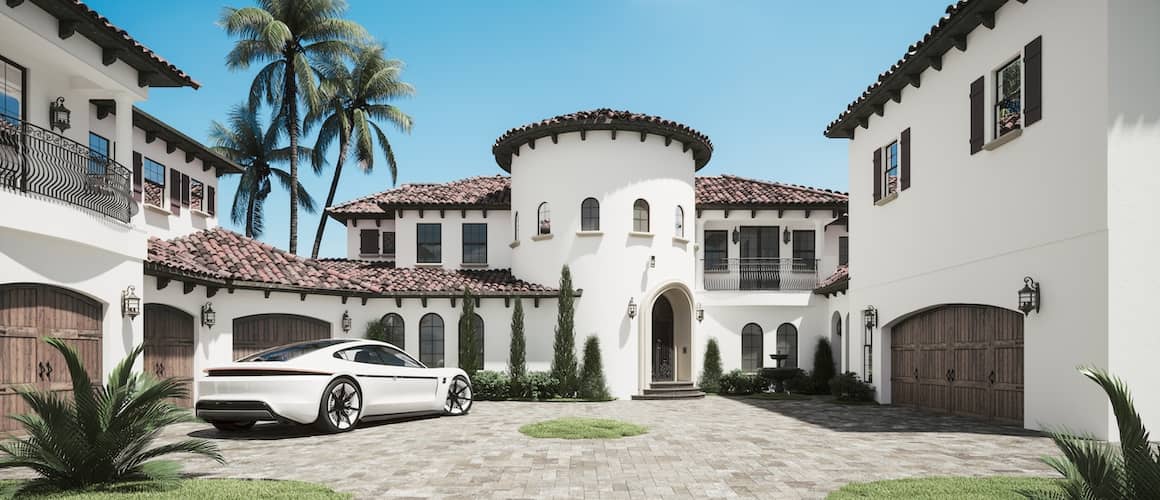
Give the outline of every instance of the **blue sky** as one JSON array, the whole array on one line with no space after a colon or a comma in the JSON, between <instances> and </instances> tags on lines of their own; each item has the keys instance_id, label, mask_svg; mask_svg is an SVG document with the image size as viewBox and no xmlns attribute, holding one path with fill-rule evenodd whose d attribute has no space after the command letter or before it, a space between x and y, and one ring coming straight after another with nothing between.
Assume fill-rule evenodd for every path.
<instances>
[{"instance_id":1,"label":"blue sky","mask_svg":"<svg viewBox=\"0 0 1160 500\"><path fill-rule=\"evenodd\" d=\"M511 127L576 110L606 107L655 114L684 123L709 135L716 149L702 175L730 174L846 190L846 141L823 138L823 127L942 16L947 0L833 1L743 0L694 2L690 0L494 1L420 1L350 0L349 17L361 23L388 48L388 54L405 62L404 80L417 87L417 97L396 103L416 120L413 133L391 135L399 165L398 183L444 181L471 176L501 173L489 151L495 138ZM250 0L147 3L118 0L88 0L92 7L202 83L202 89L153 89L142 108L203 142L211 120L223 121L230 106L245 98L253 72L230 72L223 61L233 41L215 24L223 6L251 6ZM346 168L336 200L343 201L392 187L386 167L367 175ZM267 201L265 241L285 249L288 243L288 197L278 191ZM330 221L321 255L345 256L345 241L340 224ZM302 213L298 253L309 254L319 215ZM302 179L321 204L331 177L314 175L307 168ZM227 176L221 180L222 206L229 206L237 181ZM223 224L240 232L224 215Z\"/></svg>"}]
</instances>

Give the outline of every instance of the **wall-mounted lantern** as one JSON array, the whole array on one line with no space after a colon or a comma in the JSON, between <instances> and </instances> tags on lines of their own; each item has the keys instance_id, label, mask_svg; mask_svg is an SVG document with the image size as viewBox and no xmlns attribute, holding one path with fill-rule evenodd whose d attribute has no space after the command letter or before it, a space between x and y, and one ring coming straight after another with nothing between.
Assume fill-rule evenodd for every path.
<instances>
[{"instance_id":1,"label":"wall-mounted lantern","mask_svg":"<svg viewBox=\"0 0 1160 500\"><path fill-rule=\"evenodd\" d=\"M862 312L863 320L864 324L867 329L871 329L877 326L877 321L878 321L876 308L873 306L867 306Z\"/></svg>"},{"instance_id":2,"label":"wall-mounted lantern","mask_svg":"<svg viewBox=\"0 0 1160 500\"><path fill-rule=\"evenodd\" d=\"M65 100L63 96L50 103L49 109L50 113L49 121L50 123L50 129L58 129L62 132L70 128L70 118L71 112L64 104Z\"/></svg>"},{"instance_id":3,"label":"wall-mounted lantern","mask_svg":"<svg viewBox=\"0 0 1160 500\"><path fill-rule=\"evenodd\" d=\"M1027 316L1033 311L1038 313L1040 308L1040 284L1028 276L1024 278L1025 285L1018 292L1019 303L1018 308Z\"/></svg>"},{"instance_id":4,"label":"wall-mounted lantern","mask_svg":"<svg viewBox=\"0 0 1160 500\"><path fill-rule=\"evenodd\" d=\"M352 327L352 320L348 312L349 311L344 311L343 315L341 319L341 327L343 332L349 332Z\"/></svg>"},{"instance_id":5,"label":"wall-mounted lantern","mask_svg":"<svg viewBox=\"0 0 1160 500\"><path fill-rule=\"evenodd\" d=\"M783 231L783 243L788 244L791 242L792 234L790 230L789 230L787 226Z\"/></svg>"},{"instance_id":6,"label":"wall-mounted lantern","mask_svg":"<svg viewBox=\"0 0 1160 500\"><path fill-rule=\"evenodd\" d=\"M628 304L627 313L630 319L635 318L637 311L637 306L633 298L631 298Z\"/></svg>"},{"instance_id":7,"label":"wall-mounted lantern","mask_svg":"<svg viewBox=\"0 0 1160 500\"><path fill-rule=\"evenodd\" d=\"M704 318L704 310L701 304L699 303L698 303L695 310L696 314L696 318L698 322L702 322Z\"/></svg>"},{"instance_id":8,"label":"wall-mounted lantern","mask_svg":"<svg viewBox=\"0 0 1160 500\"><path fill-rule=\"evenodd\" d=\"M140 314L140 298L135 293L135 287L130 285L122 293L121 304L123 317L127 317L131 320Z\"/></svg>"},{"instance_id":9,"label":"wall-mounted lantern","mask_svg":"<svg viewBox=\"0 0 1160 500\"><path fill-rule=\"evenodd\" d=\"M649 267L651 268L655 268L656 266L656 259L655 255L649 257Z\"/></svg>"},{"instance_id":10,"label":"wall-mounted lantern","mask_svg":"<svg viewBox=\"0 0 1160 500\"><path fill-rule=\"evenodd\" d=\"M201 325L211 329L216 323L216 314L210 302L206 302L201 309Z\"/></svg>"},{"instance_id":11,"label":"wall-mounted lantern","mask_svg":"<svg viewBox=\"0 0 1160 500\"><path fill-rule=\"evenodd\" d=\"M739 230L736 226L732 232L732 242L735 244L739 243L740 239L740 234Z\"/></svg>"}]
</instances>

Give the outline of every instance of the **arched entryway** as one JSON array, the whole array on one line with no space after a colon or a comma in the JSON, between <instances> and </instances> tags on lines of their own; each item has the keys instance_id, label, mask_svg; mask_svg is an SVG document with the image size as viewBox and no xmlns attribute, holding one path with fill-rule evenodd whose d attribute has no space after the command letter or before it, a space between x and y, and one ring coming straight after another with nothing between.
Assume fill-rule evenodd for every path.
<instances>
[{"instance_id":1,"label":"arched entryway","mask_svg":"<svg viewBox=\"0 0 1160 500\"><path fill-rule=\"evenodd\" d=\"M675 366L673 310L671 304L667 298L660 296L654 303L652 313L652 378L653 382L662 381L674 381L675 373Z\"/></svg>"},{"instance_id":2,"label":"arched entryway","mask_svg":"<svg viewBox=\"0 0 1160 500\"><path fill-rule=\"evenodd\" d=\"M660 382L692 382L692 348L693 308L691 294L685 286L680 284L671 284L661 289L648 303L647 315L642 326L646 333L642 339L642 381L647 388L649 383Z\"/></svg>"},{"instance_id":3,"label":"arched entryway","mask_svg":"<svg viewBox=\"0 0 1160 500\"><path fill-rule=\"evenodd\" d=\"M185 382L188 393L185 397L171 401L181 407L192 407L193 364L195 336L194 316L166 304L147 303L144 307L144 370L160 378L173 377Z\"/></svg>"}]
</instances>

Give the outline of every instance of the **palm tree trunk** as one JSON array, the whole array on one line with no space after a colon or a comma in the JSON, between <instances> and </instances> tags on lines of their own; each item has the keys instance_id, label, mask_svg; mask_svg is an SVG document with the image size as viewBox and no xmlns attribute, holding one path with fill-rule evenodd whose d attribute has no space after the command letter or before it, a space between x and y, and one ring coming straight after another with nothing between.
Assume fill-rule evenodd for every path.
<instances>
[{"instance_id":1,"label":"palm tree trunk","mask_svg":"<svg viewBox=\"0 0 1160 500\"><path fill-rule=\"evenodd\" d=\"M343 167L347 154L350 140L347 132L344 129L340 134L340 149L328 195L324 207L329 208L333 203ZM312 258L318 258L319 251L327 220L326 210L324 209L321 215L314 242L312 252Z\"/></svg>"},{"instance_id":2,"label":"palm tree trunk","mask_svg":"<svg viewBox=\"0 0 1160 500\"><path fill-rule=\"evenodd\" d=\"M246 237L251 238L254 236L253 232L255 213L256 198L258 195L257 183L251 182L251 186L248 187L250 193L247 201L246 224Z\"/></svg>"},{"instance_id":3,"label":"palm tree trunk","mask_svg":"<svg viewBox=\"0 0 1160 500\"><path fill-rule=\"evenodd\" d=\"M282 98L286 100L290 154L290 175L291 179L290 196L290 223L289 250L290 254L296 254L298 234L298 194L297 190L298 182L298 141L299 127L298 123L295 61L295 57L291 54L288 58L288 64L285 77L286 87Z\"/></svg>"}]
</instances>

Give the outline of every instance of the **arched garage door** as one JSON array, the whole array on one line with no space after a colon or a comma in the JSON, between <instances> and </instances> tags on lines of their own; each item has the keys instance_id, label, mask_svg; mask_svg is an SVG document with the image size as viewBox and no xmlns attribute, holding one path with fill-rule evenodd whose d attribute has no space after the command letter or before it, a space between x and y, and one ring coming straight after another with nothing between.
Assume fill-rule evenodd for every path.
<instances>
[{"instance_id":1,"label":"arched garage door","mask_svg":"<svg viewBox=\"0 0 1160 500\"><path fill-rule=\"evenodd\" d=\"M991 306L949 305L922 312L902 321L891 330L891 379L893 404L914 406L938 412L982 418L998 422L1021 425L1023 420L1023 314Z\"/></svg>"},{"instance_id":2,"label":"arched garage door","mask_svg":"<svg viewBox=\"0 0 1160 500\"><path fill-rule=\"evenodd\" d=\"M144 370L161 378L174 377L185 382L188 393L186 397L173 400L179 407L192 407L194 339L194 317L184 311L162 304L144 304Z\"/></svg>"},{"instance_id":3,"label":"arched garage door","mask_svg":"<svg viewBox=\"0 0 1160 500\"><path fill-rule=\"evenodd\" d=\"M100 382L101 372L102 305L93 299L72 291L44 284L0 284L0 432L13 431L20 427L18 423L5 417L14 414L27 413L28 409L16 393L15 388L24 385L55 391L66 396L71 392L71 378L63 358L57 351L39 339L47 336L65 339L79 354L93 381Z\"/></svg>"},{"instance_id":4,"label":"arched garage door","mask_svg":"<svg viewBox=\"0 0 1160 500\"><path fill-rule=\"evenodd\" d=\"M235 360L273 347L291 343L331 338L331 328L328 322L311 317L287 314L265 314L236 318L233 323L233 352Z\"/></svg>"}]
</instances>

